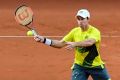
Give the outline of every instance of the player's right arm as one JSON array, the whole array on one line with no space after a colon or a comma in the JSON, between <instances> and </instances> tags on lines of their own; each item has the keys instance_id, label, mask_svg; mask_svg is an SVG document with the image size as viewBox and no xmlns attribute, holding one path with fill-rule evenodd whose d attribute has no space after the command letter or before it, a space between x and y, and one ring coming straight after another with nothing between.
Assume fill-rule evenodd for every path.
<instances>
[{"instance_id":1,"label":"player's right arm","mask_svg":"<svg viewBox=\"0 0 120 80\"><path fill-rule=\"evenodd\" d=\"M52 40L52 42L51 46L57 48L61 48L65 46L66 44L66 42L62 40Z\"/></svg>"},{"instance_id":2,"label":"player's right arm","mask_svg":"<svg viewBox=\"0 0 120 80\"><path fill-rule=\"evenodd\" d=\"M33 37L35 38L34 39L38 42L40 42L46 44L55 48L61 48L65 46L66 44L66 42L62 40L53 40L42 37L44 36L37 35Z\"/></svg>"},{"instance_id":3,"label":"player's right arm","mask_svg":"<svg viewBox=\"0 0 120 80\"><path fill-rule=\"evenodd\" d=\"M77 28L76 28L72 30L65 36L64 37L62 40L52 40L39 35L34 36L34 39L38 42L40 42L53 47L57 48L61 48L67 45L67 42L72 42L73 40L74 32L75 32Z\"/></svg>"}]
</instances>

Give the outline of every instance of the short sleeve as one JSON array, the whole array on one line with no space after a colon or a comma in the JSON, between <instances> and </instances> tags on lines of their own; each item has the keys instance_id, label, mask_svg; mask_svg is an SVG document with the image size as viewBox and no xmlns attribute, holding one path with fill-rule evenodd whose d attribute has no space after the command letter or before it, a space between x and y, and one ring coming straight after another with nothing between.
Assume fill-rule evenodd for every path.
<instances>
[{"instance_id":1,"label":"short sleeve","mask_svg":"<svg viewBox=\"0 0 120 80\"><path fill-rule=\"evenodd\" d=\"M89 37L90 38L95 39L97 41L95 42L101 41L101 35L99 30L96 29L92 31Z\"/></svg>"},{"instance_id":2,"label":"short sleeve","mask_svg":"<svg viewBox=\"0 0 120 80\"><path fill-rule=\"evenodd\" d=\"M66 42L72 42L74 38L74 29L70 31L62 40Z\"/></svg>"}]
</instances>

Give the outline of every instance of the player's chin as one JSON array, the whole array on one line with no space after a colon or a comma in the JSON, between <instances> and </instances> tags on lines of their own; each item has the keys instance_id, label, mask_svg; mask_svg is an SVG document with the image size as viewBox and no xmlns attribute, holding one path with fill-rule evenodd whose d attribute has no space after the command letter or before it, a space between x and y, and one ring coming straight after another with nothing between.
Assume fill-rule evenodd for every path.
<instances>
[{"instance_id":1,"label":"player's chin","mask_svg":"<svg viewBox=\"0 0 120 80\"><path fill-rule=\"evenodd\" d=\"M82 25L78 24L79 27Z\"/></svg>"},{"instance_id":2,"label":"player's chin","mask_svg":"<svg viewBox=\"0 0 120 80\"><path fill-rule=\"evenodd\" d=\"M78 24L79 27L84 26L82 24Z\"/></svg>"}]
</instances>

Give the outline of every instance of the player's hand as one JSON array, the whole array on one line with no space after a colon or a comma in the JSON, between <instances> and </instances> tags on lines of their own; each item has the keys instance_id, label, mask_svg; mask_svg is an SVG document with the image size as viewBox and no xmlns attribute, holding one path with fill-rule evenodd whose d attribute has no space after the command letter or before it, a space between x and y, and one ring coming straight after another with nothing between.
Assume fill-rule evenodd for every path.
<instances>
[{"instance_id":1,"label":"player's hand","mask_svg":"<svg viewBox=\"0 0 120 80\"><path fill-rule=\"evenodd\" d=\"M74 42L67 42L66 44L68 45L65 47L67 50L71 50L75 48L76 47L76 43Z\"/></svg>"},{"instance_id":2,"label":"player's hand","mask_svg":"<svg viewBox=\"0 0 120 80\"><path fill-rule=\"evenodd\" d=\"M39 35L35 35L34 37L35 41L39 42L43 42L44 41L44 37Z\"/></svg>"}]
</instances>

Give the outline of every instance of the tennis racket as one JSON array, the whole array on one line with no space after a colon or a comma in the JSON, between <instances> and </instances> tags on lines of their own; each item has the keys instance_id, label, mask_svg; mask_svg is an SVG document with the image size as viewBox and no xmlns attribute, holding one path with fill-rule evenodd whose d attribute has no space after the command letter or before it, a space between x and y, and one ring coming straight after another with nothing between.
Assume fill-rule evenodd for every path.
<instances>
[{"instance_id":1,"label":"tennis racket","mask_svg":"<svg viewBox=\"0 0 120 80\"><path fill-rule=\"evenodd\" d=\"M18 7L15 11L15 20L20 24L23 26L24 26L33 32L34 36L38 34L37 33L34 28L33 21L33 15L34 17L32 9L29 7L25 5L22 5Z\"/></svg>"}]
</instances>

